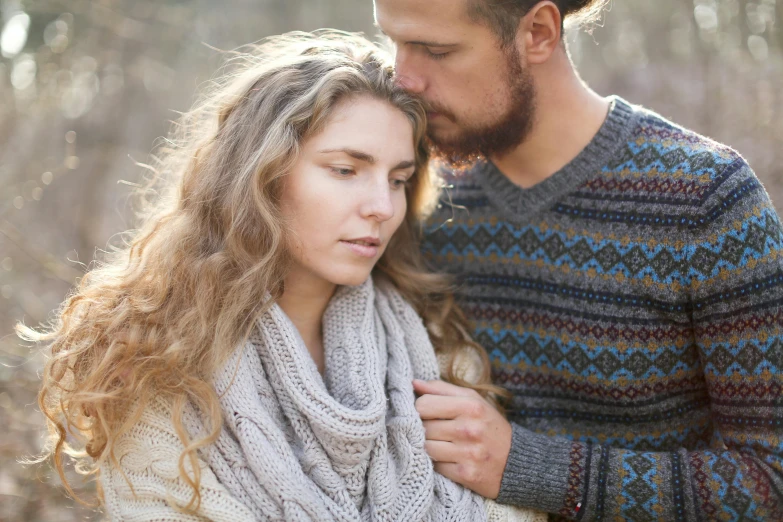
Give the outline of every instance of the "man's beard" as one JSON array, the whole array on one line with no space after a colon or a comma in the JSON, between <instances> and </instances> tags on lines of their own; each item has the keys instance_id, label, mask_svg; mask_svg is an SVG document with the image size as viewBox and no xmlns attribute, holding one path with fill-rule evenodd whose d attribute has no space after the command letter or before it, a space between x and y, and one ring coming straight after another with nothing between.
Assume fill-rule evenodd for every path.
<instances>
[{"instance_id":1,"label":"man's beard","mask_svg":"<svg viewBox=\"0 0 783 522\"><path fill-rule=\"evenodd\" d=\"M524 141L532 129L536 111L535 88L530 71L522 66L520 57L515 48L508 52L507 84L510 92L510 106L498 121L480 127L462 126L452 112L431 105L429 109L440 114L461 127L457 136L449 139L438 139L431 130L428 134L433 158L454 168L470 166L480 157L498 156L508 152Z\"/></svg>"}]
</instances>

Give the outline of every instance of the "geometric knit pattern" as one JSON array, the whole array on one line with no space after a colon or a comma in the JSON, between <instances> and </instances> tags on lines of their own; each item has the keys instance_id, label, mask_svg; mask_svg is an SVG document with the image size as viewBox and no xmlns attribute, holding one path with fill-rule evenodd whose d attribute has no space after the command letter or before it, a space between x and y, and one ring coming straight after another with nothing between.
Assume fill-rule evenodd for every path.
<instances>
[{"instance_id":1,"label":"geometric knit pattern","mask_svg":"<svg viewBox=\"0 0 783 522\"><path fill-rule=\"evenodd\" d=\"M549 512L552 519L662 521L731 520L783 520L783 229L766 191L741 156L729 148L668 122L658 115L613 96L608 118L592 143L564 169L529 190L516 186L485 159L460 174L440 169L448 187L426 226L423 253L433 268L454 275L458 299L471 324L475 340L489 353L495 382L513 393L507 413L514 424L514 437L499 500Z\"/></svg>"}]
</instances>

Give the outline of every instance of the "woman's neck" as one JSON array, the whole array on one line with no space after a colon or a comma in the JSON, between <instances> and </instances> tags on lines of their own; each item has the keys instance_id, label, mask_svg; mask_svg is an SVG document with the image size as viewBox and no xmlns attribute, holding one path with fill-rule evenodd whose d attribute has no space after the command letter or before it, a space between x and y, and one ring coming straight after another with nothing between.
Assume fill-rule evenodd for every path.
<instances>
[{"instance_id":1,"label":"woman's neck","mask_svg":"<svg viewBox=\"0 0 783 522\"><path fill-rule=\"evenodd\" d=\"M325 361L324 356L322 326L322 318L328 304L337 286L319 278L309 277L303 274L291 274L286 278L283 294L278 301L279 305L289 318L297 329L318 368L319 372L323 374Z\"/></svg>"}]
</instances>

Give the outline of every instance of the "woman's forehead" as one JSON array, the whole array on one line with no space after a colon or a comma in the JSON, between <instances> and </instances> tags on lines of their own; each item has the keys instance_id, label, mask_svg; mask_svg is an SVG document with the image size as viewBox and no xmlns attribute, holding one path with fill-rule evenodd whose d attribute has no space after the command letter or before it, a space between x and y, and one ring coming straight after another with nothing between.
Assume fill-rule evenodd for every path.
<instances>
[{"instance_id":1,"label":"woman's forehead","mask_svg":"<svg viewBox=\"0 0 783 522\"><path fill-rule=\"evenodd\" d=\"M322 130L305 142L304 149L306 153L320 153L354 152L353 156L365 155L375 162L394 163L414 159L413 128L407 116L399 109L387 102L369 97L359 97L337 104Z\"/></svg>"}]
</instances>

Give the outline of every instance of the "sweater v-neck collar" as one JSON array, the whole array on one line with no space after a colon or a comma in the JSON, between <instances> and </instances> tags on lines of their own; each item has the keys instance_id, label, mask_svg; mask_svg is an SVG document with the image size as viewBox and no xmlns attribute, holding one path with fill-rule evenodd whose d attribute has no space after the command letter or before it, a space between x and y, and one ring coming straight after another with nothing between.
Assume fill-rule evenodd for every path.
<instances>
[{"instance_id":1,"label":"sweater v-neck collar","mask_svg":"<svg viewBox=\"0 0 783 522\"><path fill-rule=\"evenodd\" d=\"M523 188L515 184L506 176L489 160L482 160L475 168L476 179L483 187L491 203L513 221L522 222L534 213L544 210L556 199L571 190L575 189L591 175L608 163L619 147L627 142L639 118L639 112L634 110L632 106L619 96L611 96L607 117L597 133L584 149L571 161L561 169L543 181L529 188Z\"/></svg>"}]
</instances>

